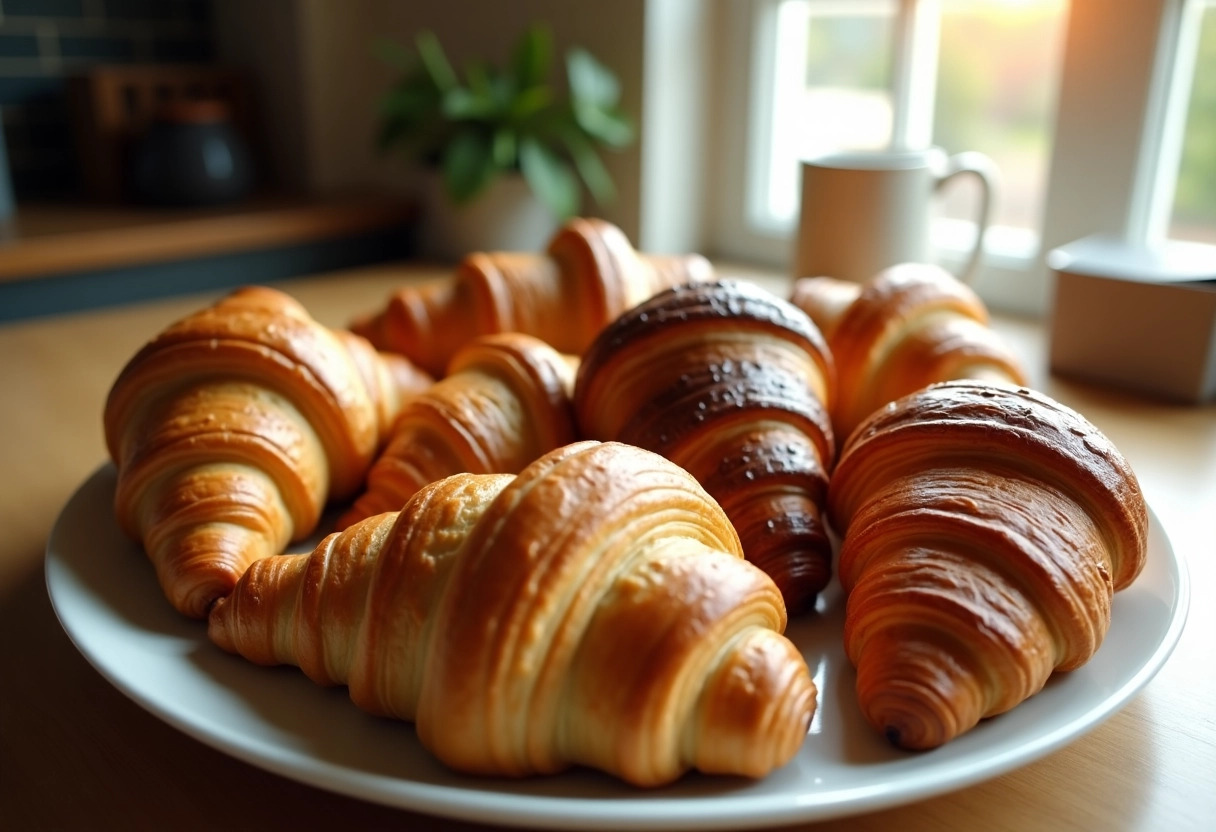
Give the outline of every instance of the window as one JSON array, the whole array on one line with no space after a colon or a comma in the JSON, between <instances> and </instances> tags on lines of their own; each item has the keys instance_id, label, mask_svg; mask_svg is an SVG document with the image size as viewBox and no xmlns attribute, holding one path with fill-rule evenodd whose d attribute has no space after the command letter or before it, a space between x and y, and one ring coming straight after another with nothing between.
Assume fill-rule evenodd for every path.
<instances>
[{"instance_id":1,"label":"window","mask_svg":"<svg viewBox=\"0 0 1216 832\"><path fill-rule=\"evenodd\" d=\"M1194 13L1199 19L1183 23L1194 33L1194 60L1190 75L1190 91L1168 236L1177 239L1216 244L1216 0L1197 5ZM1189 55L1179 55L1179 61L1185 61Z\"/></svg>"},{"instance_id":2,"label":"window","mask_svg":"<svg viewBox=\"0 0 1216 832\"><path fill-rule=\"evenodd\" d=\"M988 245L1009 255L1032 257L1043 212L1067 6L1065 0L941 0L939 47L932 141L952 153L977 149L992 158L1002 174ZM975 213L969 195L956 188L944 195L943 217L957 221L967 220Z\"/></svg>"},{"instance_id":3,"label":"window","mask_svg":"<svg viewBox=\"0 0 1216 832\"><path fill-rule=\"evenodd\" d=\"M1029 229L1037 226L1046 179L1046 165L1065 0L942 0L931 140L948 151L983 150L1008 174L994 221L1010 228ZM889 146L896 137L892 68L898 10L897 0L857 0L849 1L783 0L777 5L772 83L774 91L768 145L757 159L763 184L756 193L753 222L776 229L789 229L797 212L797 160L840 150L876 150ZM943 207L943 217L965 220L973 213L966 194L952 193Z\"/></svg>"},{"instance_id":4,"label":"window","mask_svg":"<svg viewBox=\"0 0 1216 832\"><path fill-rule=\"evenodd\" d=\"M718 255L783 265L789 262L798 191L798 160L826 149L873 147L911 137L955 150L980 150L995 159L1003 175L983 273L975 287L996 308L1039 314L1046 310L1050 284L1044 261L1049 249L1089 234L1103 231L1143 240L1170 237L1216 242L1216 71L1216 0L1140 0L1114 8L1103 0L735 0L723 12L725 72L746 74L751 84L723 85L744 99L724 102L724 112L743 116L722 121L718 147L717 215L711 220ZM970 235L970 195L961 190L945 199L933 234L941 262L958 263Z\"/></svg>"},{"instance_id":5,"label":"window","mask_svg":"<svg viewBox=\"0 0 1216 832\"><path fill-rule=\"evenodd\" d=\"M893 105L890 78L896 0L854 0L850 2L811 3L806 0L782 0L775 9L775 56L770 73L773 93L767 144L752 158L759 187L753 191L751 213L753 224L788 233L798 210L798 160L842 149L880 149L889 143L892 135Z\"/></svg>"}]
</instances>

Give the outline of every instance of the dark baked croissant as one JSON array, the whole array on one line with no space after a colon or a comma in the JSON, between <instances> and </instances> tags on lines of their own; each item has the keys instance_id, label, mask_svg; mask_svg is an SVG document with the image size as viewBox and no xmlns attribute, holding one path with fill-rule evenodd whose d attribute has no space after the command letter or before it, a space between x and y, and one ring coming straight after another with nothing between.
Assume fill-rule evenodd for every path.
<instances>
[{"instance_id":1,"label":"dark baked croissant","mask_svg":"<svg viewBox=\"0 0 1216 832\"><path fill-rule=\"evenodd\" d=\"M575 361L534 337L516 332L479 337L457 352L445 377L407 403L394 425L388 444L370 469L365 490L338 522L340 528L380 512L397 511L422 486L456 473L515 473L544 453L571 442L576 438L571 399Z\"/></svg>"},{"instance_id":2,"label":"dark baked croissant","mask_svg":"<svg viewBox=\"0 0 1216 832\"><path fill-rule=\"evenodd\" d=\"M358 489L405 397L430 385L431 379L400 356L379 354L362 338L317 324L297 301L272 288L246 287L168 327L134 355L113 383L104 410L105 438L118 475L115 509L123 530L145 546L167 598L185 615L201 618L215 599L228 592L249 563L313 532L327 499L350 499Z\"/></svg>"},{"instance_id":3,"label":"dark baked croissant","mask_svg":"<svg viewBox=\"0 0 1216 832\"><path fill-rule=\"evenodd\" d=\"M883 270L865 285L826 277L807 277L796 280L790 300L813 319L827 340L838 370L838 393L831 410L837 440L843 443L858 423L877 408L935 382L969 378L1025 385L1026 379L1019 362L997 333L990 329L987 309L975 292L941 267L923 263L906 263Z\"/></svg>"},{"instance_id":4,"label":"dark baked croissant","mask_svg":"<svg viewBox=\"0 0 1216 832\"><path fill-rule=\"evenodd\" d=\"M1099 647L1109 627L1113 592L1128 586L1141 571L1146 557L1147 509L1134 473L1114 446L1082 416L1039 393L991 383L959 381L934 385L885 407L863 422L847 443L833 475L829 498L833 525L843 536L837 569L846 597L845 650L857 669L857 696L866 719L895 744L915 750L937 747L975 726L980 719L1007 711L1041 689L1053 670L1070 670L1084 664Z\"/></svg>"},{"instance_id":5,"label":"dark baked croissant","mask_svg":"<svg viewBox=\"0 0 1216 832\"><path fill-rule=\"evenodd\" d=\"M516 777L585 764L645 787L669 782L690 768L759 777L790 760L805 739L817 695L804 659L782 632L787 618L773 581L742 559L737 535L720 509L686 472L654 454L618 443L579 442L550 452L515 476L461 474L427 485L398 513L376 515L324 539L312 554L267 558L252 565L233 593L217 602L209 618L209 636L218 646L260 664L295 664L319 684L347 684L353 702L370 713L414 721L422 745L451 767L464 772Z\"/></svg>"},{"instance_id":6,"label":"dark baked croissant","mask_svg":"<svg viewBox=\"0 0 1216 832\"><path fill-rule=\"evenodd\" d=\"M831 573L831 550L822 513L835 447L827 411L835 386L832 359L812 320L789 303L745 282L717 281L672 288L627 312L605 329L583 356L575 386L575 411L581 433L587 438L627 442L658 452L691 472L723 507L740 534L747 557L775 580L791 612L804 609L827 583Z\"/></svg>"},{"instance_id":7,"label":"dark baked croissant","mask_svg":"<svg viewBox=\"0 0 1216 832\"><path fill-rule=\"evenodd\" d=\"M565 354L580 355L602 327L625 310L673 284L712 278L714 269L705 258L695 254L666 256L637 253L621 229L601 219L573 218L554 235L545 252L473 252L461 261L450 281L405 287L392 294L383 310L354 321L350 327L380 349L401 353L438 378L459 347L478 335L512 331L535 335Z\"/></svg>"}]
</instances>

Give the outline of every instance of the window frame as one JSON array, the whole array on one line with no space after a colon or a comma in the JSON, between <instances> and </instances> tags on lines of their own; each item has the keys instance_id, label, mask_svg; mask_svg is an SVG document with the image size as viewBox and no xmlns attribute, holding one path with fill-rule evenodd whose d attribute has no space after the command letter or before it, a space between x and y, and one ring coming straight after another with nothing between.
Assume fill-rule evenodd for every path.
<instances>
[{"instance_id":1,"label":"window frame","mask_svg":"<svg viewBox=\"0 0 1216 832\"><path fill-rule=\"evenodd\" d=\"M983 267L973 286L993 309L1040 318L1049 313L1053 282L1045 261L1051 249L1093 233L1115 234L1135 243L1158 243L1168 227L1197 41L1197 24L1206 0L1138 0L1111 10L1109 0L1069 0L1044 208L1035 246L1003 250L991 232ZM793 249L792 232L758 225L749 213L759 177L753 173L768 160L755 151L768 145L761 139L770 122L774 96L763 80L772 76L777 0L737 0L721 4L718 20L722 100L717 128L713 210L708 223L717 255L788 270ZM901 101L912 101L932 116L932 92L926 103L923 78L927 49L936 63L936 36L925 32L925 17L938 13L938 0L900 0L892 94L899 114ZM938 247L940 261L949 268L962 267L965 249ZM896 124L923 123L923 119L897 115ZM904 76L921 72L920 86ZM935 243L951 235L934 232Z\"/></svg>"}]
</instances>

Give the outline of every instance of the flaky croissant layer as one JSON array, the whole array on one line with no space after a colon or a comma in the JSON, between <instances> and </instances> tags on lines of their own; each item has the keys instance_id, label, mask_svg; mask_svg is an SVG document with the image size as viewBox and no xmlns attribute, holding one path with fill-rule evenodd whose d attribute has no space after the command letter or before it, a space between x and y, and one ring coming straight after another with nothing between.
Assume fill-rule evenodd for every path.
<instances>
[{"instance_id":1,"label":"flaky croissant layer","mask_svg":"<svg viewBox=\"0 0 1216 832\"><path fill-rule=\"evenodd\" d=\"M521 333L504 333L476 338L456 353L444 378L406 403L391 430L388 443L370 469L365 489L338 521L338 529L377 513L398 510L420 487L455 473L515 473L544 453L573 441L576 434L571 399L575 359L561 354L537 338Z\"/></svg>"},{"instance_id":2,"label":"flaky croissant layer","mask_svg":"<svg viewBox=\"0 0 1216 832\"><path fill-rule=\"evenodd\" d=\"M952 382L932 386L892 403L862 423L845 447L828 492L832 523L843 536L837 572L847 595L844 646L857 671L857 697L868 722L899 746L920 749L939 746L973 727L981 719L1007 711L1041 689L1052 672L1082 666L1099 647L1109 627L1113 593L1129 585L1144 567L1148 512L1134 473L1111 443L1083 417L1043 395L1023 388L980 382Z\"/></svg>"},{"instance_id":3,"label":"flaky croissant layer","mask_svg":"<svg viewBox=\"0 0 1216 832\"><path fill-rule=\"evenodd\" d=\"M659 255L636 251L622 229L600 218L574 217L558 229L543 252L474 252L465 257L448 280L423 286L407 286L392 294L382 309L353 321L350 327L382 350L401 353L437 377L444 373L451 358L465 344L480 335L517 331L538 337L565 354L580 355L599 331L618 315L665 288L685 282L709 280L715 272L707 259L697 254Z\"/></svg>"},{"instance_id":4,"label":"flaky croissant layer","mask_svg":"<svg viewBox=\"0 0 1216 832\"><path fill-rule=\"evenodd\" d=\"M218 602L210 615L209 637L223 648L262 664L294 663L319 684L347 684L354 703L369 712L415 721L421 742L455 770L514 777L557 771L573 765L592 766L644 787L670 782L689 769L759 777L788 761L802 744L815 706L815 688L804 660L783 632L786 618L780 594L767 576L742 558L737 534L719 507L685 471L655 454L618 443L579 442L550 452L516 476L459 474L422 488L398 514L377 515L329 537L312 554L265 559L253 565L230 596Z\"/></svg>"},{"instance_id":5,"label":"flaky croissant layer","mask_svg":"<svg viewBox=\"0 0 1216 832\"><path fill-rule=\"evenodd\" d=\"M111 388L104 410L105 442L119 474L114 508L123 530L143 544L168 599L185 615L204 618L209 604L232 588L247 565L313 532L327 501L349 499L359 486L403 400L429 385L432 379L399 356L378 354L363 338L319 325L294 299L272 288L246 287L164 329L131 358Z\"/></svg>"},{"instance_id":6,"label":"flaky croissant layer","mask_svg":"<svg viewBox=\"0 0 1216 832\"><path fill-rule=\"evenodd\" d=\"M576 379L574 401L579 428L587 438L627 442L659 453L688 470L720 503L741 536L746 556L774 579L792 611L807 609L831 577L831 550L822 514L835 448L828 412L835 385L834 362L812 321L797 308L755 286L738 281L713 281L674 287L627 311L604 330L584 355Z\"/></svg>"},{"instance_id":7,"label":"flaky croissant layer","mask_svg":"<svg viewBox=\"0 0 1216 832\"><path fill-rule=\"evenodd\" d=\"M823 332L836 364L840 386L831 411L834 432L841 444L865 417L884 405L933 383L966 378L1025 385L1026 377L1016 357L989 324L988 311L976 293L944 269L934 264L909 262L886 268L864 285L826 277L806 277L796 280L790 300L811 317Z\"/></svg>"}]
</instances>

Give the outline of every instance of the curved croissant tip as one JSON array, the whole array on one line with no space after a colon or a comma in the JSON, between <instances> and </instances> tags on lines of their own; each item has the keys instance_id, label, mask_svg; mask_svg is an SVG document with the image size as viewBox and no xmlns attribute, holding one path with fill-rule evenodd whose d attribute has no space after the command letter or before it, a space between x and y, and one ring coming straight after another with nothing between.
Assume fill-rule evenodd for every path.
<instances>
[{"instance_id":1,"label":"curved croissant tip","mask_svg":"<svg viewBox=\"0 0 1216 832\"><path fill-rule=\"evenodd\" d=\"M209 639L222 649L229 650L232 643L231 634L227 625L226 606L226 598L219 598L210 606L207 618L207 634Z\"/></svg>"},{"instance_id":2,"label":"curved croissant tip","mask_svg":"<svg viewBox=\"0 0 1216 832\"><path fill-rule=\"evenodd\" d=\"M347 329L354 334L364 338L370 342L375 343L374 335L379 316L374 313L365 313L356 316L348 322Z\"/></svg>"},{"instance_id":3,"label":"curved croissant tip","mask_svg":"<svg viewBox=\"0 0 1216 832\"><path fill-rule=\"evenodd\" d=\"M866 720L894 746L902 749L919 751L928 750L941 746L972 726L963 724L964 720L961 715L949 712L941 702L936 705L913 692L892 688L870 698L864 705Z\"/></svg>"},{"instance_id":4,"label":"curved croissant tip","mask_svg":"<svg viewBox=\"0 0 1216 832\"><path fill-rule=\"evenodd\" d=\"M206 620L217 602L231 593L240 576L233 570L223 570L217 574L198 578L192 582L185 579L179 579L179 585L168 584L165 589L166 594L179 612L191 619Z\"/></svg>"},{"instance_id":5,"label":"curved croissant tip","mask_svg":"<svg viewBox=\"0 0 1216 832\"><path fill-rule=\"evenodd\" d=\"M985 713L985 687L964 661L939 644L928 642L880 641L870 643L861 651L857 665L856 692L863 715L876 732L897 747L910 750L928 750L943 745L974 727Z\"/></svg>"},{"instance_id":6,"label":"curved croissant tip","mask_svg":"<svg viewBox=\"0 0 1216 832\"><path fill-rule=\"evenodd\" d=\"M928 750L944 744L945 739L940 735L940 731L931 730L929 725L919 719L920 715L911 713L889 714L878 719L885 724L882 733L891 745L905 750Z\"/></svg>"},{"instance_id":7,"label":"curved croissant tip","mask_svg":"<svg viewBox=\"0 0 1216 832\"><path fill-rule=\"evenodd\" d=\"M693 766L704 773L761 777L789 762L803 745L817 705L817 689L797 649L785 637L770 631L758 631L737 644L703 694L702 719L698 726Z\"/></svg>"}]
</instances>

